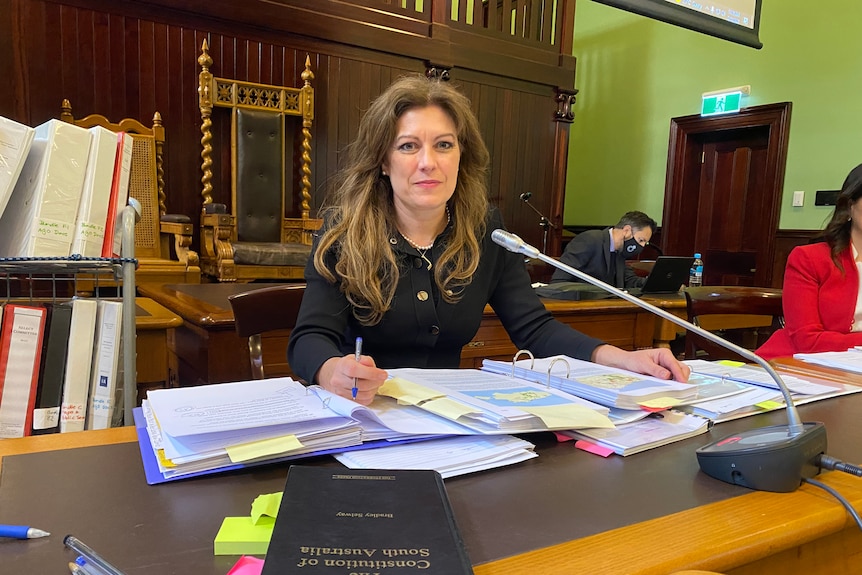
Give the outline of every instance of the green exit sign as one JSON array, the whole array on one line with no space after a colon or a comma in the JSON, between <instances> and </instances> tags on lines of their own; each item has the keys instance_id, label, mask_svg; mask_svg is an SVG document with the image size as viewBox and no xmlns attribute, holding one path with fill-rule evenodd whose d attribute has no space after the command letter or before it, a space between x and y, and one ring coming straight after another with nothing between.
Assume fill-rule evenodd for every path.
<instances>
[{"instance_id":1,"label":"green exit sign","mask_svg":"<svg viewBox=\"0 0 862 575\"><path fill-rule=\"evenodd\" d=\"M707 116L730 113L734 113L739 111L741 107L741 103L742 91L736 91L727 93L704 96L702 100L701 116Z\"/></svg>"}]
</instances>

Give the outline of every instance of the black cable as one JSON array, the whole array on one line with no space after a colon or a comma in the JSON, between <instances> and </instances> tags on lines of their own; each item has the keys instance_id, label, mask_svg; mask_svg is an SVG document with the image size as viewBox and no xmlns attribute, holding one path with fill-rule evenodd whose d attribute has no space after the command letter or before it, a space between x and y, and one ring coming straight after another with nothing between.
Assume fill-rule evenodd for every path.
<instances>
[{"instance_id":1,"label":"black cable","mask_svg":"<svg viewBox=\"0 0 862 575\"><path fill-rule=\"evenodd\" d=\"M862 530L862 519L856 511L842 495L829 486L816 480L808 478L803 478L803 481L820 488L826 491L838 500L844 508L848 511L855 521L860 530Z\"/></svg>"},{"instance_id":2,"label":"black cable","mask_svg":"<svg viewBox=\"0 0 862 575\"><path fill-rule=\"evenodd\" d=\"M828 470L838 470L858 477L862 477L862 468L855 465L843 462L825 454L821 454L818 459L817 463L818 467Z\"/></svg>"}]
</instances>

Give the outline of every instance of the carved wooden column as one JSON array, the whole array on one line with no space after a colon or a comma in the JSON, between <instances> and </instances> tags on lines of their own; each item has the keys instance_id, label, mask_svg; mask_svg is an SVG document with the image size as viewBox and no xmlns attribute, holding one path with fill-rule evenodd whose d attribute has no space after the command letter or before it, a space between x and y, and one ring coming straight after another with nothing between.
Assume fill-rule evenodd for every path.
<instances>
[{"instance_id":1,"label":"carved wooden column","mask_svg":"<svg viewBox=\"0 0 862 575\"><path fill-rule=\"evenodd\" d=\"M559 256L561 252L561 239L565 199L568 149L569 145L569 126L574 120L575 115L573 109L576 99L577 89L571 89L555 88L557 108L554 115L555 124L553 174L552 182L551 199L552 212L549 216L557 228L550 238L548 248L549 255Z\"/></svg>"}]
</instances>

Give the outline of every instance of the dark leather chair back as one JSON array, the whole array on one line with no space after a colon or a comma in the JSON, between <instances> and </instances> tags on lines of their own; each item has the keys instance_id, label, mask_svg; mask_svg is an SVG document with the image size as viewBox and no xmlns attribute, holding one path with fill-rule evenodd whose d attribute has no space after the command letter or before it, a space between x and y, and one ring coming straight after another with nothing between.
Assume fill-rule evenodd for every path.
<instances>
[{"instance_id":1,"label":"dark leather chair back","mask_svg":"<svg viewBox=\"0 0 862 575\"><path fill-rule=\"evenodd\" d=\"M263 379L265 375L261 334L272 331L292 329L295 325L305 288L304 284L273 285L272 286L232 295L228 299L233 310L235 329L239 336L248 338L249 354L253 379ZM281 352L286 355L286 348Z\"/></svg>"},{"instance_id":2,"label":"dark leather chair back","mask_svg":"<svg viewBox=\"0 0 862 575\"><path fill-rule=\"evenodd\" d=\"M685 289L688 321L711 331L716 331L722 336L747 349L755 349L777 329L783 326L782 291L779 289L743 286L729 286L725 287L706 286ZM713 343L691 332L687 332L685 358L690 359L700 358L712 360L721 359L743 360L740 356Z\"/></svg>"},{"instance_id":3,"label":"dark leather chair back","mask_svg":"<svg viewBox=\"0 0 862 575\"><path fill-rule=\"evenodd\" d=\"M288 176L285 172L283 121L281 114L275 112L236 108L236 151L236 220L237 240L241 242L281 242L281 231L284 208L283 204L285 183L284 178Z\"/></svg>"}]
</instances>

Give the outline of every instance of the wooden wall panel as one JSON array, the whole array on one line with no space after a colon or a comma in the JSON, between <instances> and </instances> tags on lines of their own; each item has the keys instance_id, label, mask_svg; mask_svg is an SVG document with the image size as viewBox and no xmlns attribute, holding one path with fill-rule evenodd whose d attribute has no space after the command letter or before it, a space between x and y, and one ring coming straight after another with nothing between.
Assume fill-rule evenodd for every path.
<instances>
[{"instance_id":1,"label":"wooden wall panel","mask_svg":"<svg viewBox=\"0 0 862 575\"><path fill-rule=\"evenodd\" d=\"M782 288L787 258L794 247L802 245L806 245L822 234L822 230L779 230L776 235L775 240L775 254L773 263L772 284L770 287Z\"/></svg>"},{"instance_id":2,"label":"wooden wall panel","mask_svg":"<svg viewBox=\"0 0 862 575\"><path fill-rule=\"evenodd\" d=\"M197 103L198 57L202 41L207 38L214 63L211 70L216 76L280 85L299 86L306 56L310 56L316 94L315 122L312 131L312 177L314 209L321 205L329 178L336 172L343 151L355 135L360 117L372 99L401 74L425 73L426 60L383 46L375 50L302 35L303 22L295 23L290 31L267 29L225 19L237 5L217 2L224 15L194 15L164 6L160 0L0 0L0 47L10 48L0 53L0 70L11 80L12 90L0 90L0 114L34 126L58 116L62 98L69 98L76 117L98 112L112 118L135 117L148 124L156 110L161 114L167 136L165 174L168 212L191 215L197 230L200 210L200 116ZM485 72L480 61L474 67L452 67L451 80L471 98L492 156L489 186L491 201L502 209L507 226L533 245L541 246L540 218L517 198L525 190L533 193L532 203L557 224L561 224L562 204L551 206L554 177L554 85ZM215 121L214 202L230 203L229 130ZM186 11L199 3L185 2Z\"/></svg>"}]
</instances>

